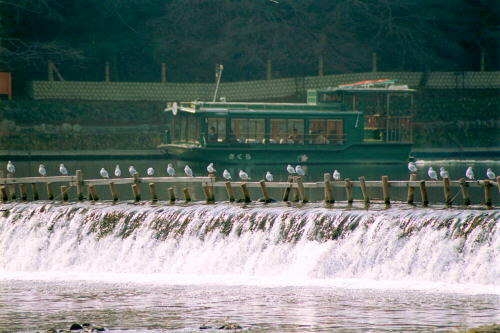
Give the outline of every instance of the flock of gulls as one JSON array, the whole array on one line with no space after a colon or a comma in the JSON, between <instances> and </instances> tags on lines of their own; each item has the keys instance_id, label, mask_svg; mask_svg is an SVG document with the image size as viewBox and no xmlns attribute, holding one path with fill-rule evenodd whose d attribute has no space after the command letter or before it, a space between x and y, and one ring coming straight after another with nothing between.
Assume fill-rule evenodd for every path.
<instances>
[{"instance_id":1,"label":"flock of gulls","mask_svg":"<svg viewBox=\"0 0 500 333\"><path fill-rule=\"evenodd\" d=\"M289 175L305 176L306 172L301 165L293 166L288 163L286 170ZM431 167L428 168L427 173L428 177L433 180L438 180L438 172ZM469 166L464 174L470 181L475 179L473 168ZM176 177L176 172L172 164L169 163L166 170L168 175L172 177ZM243 170L240 170L238 175L241 180L246 181L251 179L247 173ZM11 174L15 174L15 165L10 161L8 161L6 170ZM414 162L408 162L408 170L412 173L417 173L418 169ZM449 173L443 166L439 170L439 176L442 178L449 178ZM491 180L495 180L496 176L491 168L487 168L486 173L487 178ZM45 165L40 163L38 171L41 176L47 176L47 171ZM185 165L184 170L185 175L189 177L193 177L193 172L189 165ZM207 171L211 176L217 172L212 162L206 168ZM59 171L61 175L68 175L68 169L61 163L59 167ZM232 176L228 170L224 169L222 175L225 180L232 180ZM100 176L104 178L110 178L108 171L104 168L100 168ZM139 174L133 165L128 168L129 173L132 177ZM116 165L114 172L115 177L121 177L122 173L119 165ZM341 180L341 175L338 170L334 170L332 176L334 180ZM265 177L266 181L271 182L275 179L274 178L270 171L267 171ZM151 167L149 167L146 172L148 176L154 176L155 170Z\"/></svg>"}]
</instances>

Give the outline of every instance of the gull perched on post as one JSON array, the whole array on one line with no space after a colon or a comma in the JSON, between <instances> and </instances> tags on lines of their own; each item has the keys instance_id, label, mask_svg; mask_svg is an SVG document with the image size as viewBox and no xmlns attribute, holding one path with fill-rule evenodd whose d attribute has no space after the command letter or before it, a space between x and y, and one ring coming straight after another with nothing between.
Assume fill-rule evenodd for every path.
<instances>
[{"instance_id":1,"label":"gull perched on post","mask_svg":"<svg viewBox=\"0 0 500 333\"><path fill-rule=\"evenodd\" d=\"M341 178L341 176L339 172L335 169L332 175L334 180L340 180Z\"/></svg>"},{"instance_id":2,"label":"gull perched on post","mask_svg":"<svg viewBox=\"0 0 500 333\"><path fill-rule=\"evenodd\" d=\"M136 169L135 170L134 166L130 166L128 170L131 176L137 175L138 173Z\"/></svg>"},{"instance_id":3,"label":"gull perched on post","mask_svg":"<svg viewBox=\"0 0 500 333\"><path fill-rule=\"evenodd\" d=\"M41 176L46 176L46 169L44 165L42 164L40 164L39 167L38 171Z\"/></svg>"},{"instance_id":4,"label":"gull perched on post","mask_svg":"<svg viewBox=\"0 0 500 333\"><path fill-rule=\"evenodd\" d=\"M213 166L213 163L210 163L207 167L207 171L209 174L213 174L217 171L216 170Z\"/></svg>"},{"instance_id":5,"label":"gull perched on post","mask_svg":"<svg viewBox=\"0 0 500 333\"><path fill-rule=\"evenodd\" d=\"M106 169L105 171L105 168L101 168L100 173L101 177L105 178L109 178L109 175Z\"/></svg>"},{"instance_id":6,"label":"gull perched on post","mask_svg":"<svg viewBox=\"0 0 500 333\"><path fill-rule=\"evenodd\" d=\"M446 171L444 167L441 167L440 170L440 174L441 178L449 178L449 174L447 170Z\"/></svg>"},{"instance_id":7,"label":"gull perched on post","mask_svg":"<svg viewBox=\"0 0 500 333\"><path fill-rule=\"evenodd\" d=\"M231 179L231 175L228 171L227 169L224 169L223 173L223 177L227 180L230 180Z\"/></svg>"},{"instance_id":8,"label":"gull perched on post","mask_svg":"<svg viewBox=\"0 0 500 333\"><path fill-rule=\"evenodd\" d=\"M267 171L266 176L265 174L265 178L268 182L272 182L273 180L273 175L269 172L271 171Z\"/></svg>"},{"instance_id":9,"label":"gull perched on post","mask_svg":"<svg viewBox=\"0 0 500 333\"><path fill-rule=\"evenodd\" d=\"M59 172L63 175L68 175L68 172L65 166L63 166L65 165L61 163L59 167Z\"/></svg>"},{"instance_id":10,"label":"gull perched on post","mask_svg":"<svg viewBox=\"0 0 500 333\"><path fill-rule=\"evenodd\" d=\"M472 167L468 167L466 171L466 177L471 180L474 180L474 173Z\"/></svg>"},{"instance_id":11,"label":"gull perched on post","mask_svg":"<svg viewBox=\"0 0 500 333\"><path fill-rule=\"evenodd\" d=\"M119 166L120 165L116 165L114 173L116 177L120 177L121 175L121 170Z\"/></svg>"},{"instance_id":12,"label":"gull perched on post","mask_svg":"<svg viewBox=\"0 0 500 333\"><path fill-rule=\"evenodd\" d=\"M15 172L15 168L14 164L10 161L8 161L7 166L7 171L12 174L16 173Z\"/></svg>"},{"instance_id":13,"label":"gull perched on post","mask_svg":"<svg viewBox=\"0 0 500 333\"><path fill-rule=\"evenodd\" d=\"M496 177L495 173L493 172L491 168L488 168L486 173L487 177L491 180L494 180Z\"/></svg>"},{"instance_id":14,"label":"gull perched on post","mask_svg":"<svg viewBox=\"0 0 500 333\"><path fill-rule=\"evenodd\" d=\"M170 162L167 167L167 171L168 175L172 177L175 176L175 170Z\"/></svg>"},{"instance_id":15,"label":"gull perched on post","mask_svg":"<svg viewBox=\"0 0 500 333\"><path fill-rule=\"evenodd\" d=\"M418 170L414 162L409 162L408 165L408 169L410 172L411 173L416 173Z\"/></svg>"},{"instance_id":16,"label":"gull perched on post","mask_svg":"<svg viewBox=\"0 0 500 333\"><path fill-rule=\"evenodd\" d=\"M305 176L305 172L300 165L297 165L295 169L295 172L300 176Z\"/></svg>"},{"instance_id":17,"label":"gull perched on post","mask_svg":"<svg viewBox=\"0 0 500 333\"><path fill-rule=\"evenodd\" d=\"M191 168L187 165L186 165L184 169L185 174L189 177L193 177L193 173Z\"/></svg>"},{"instance_id":18,"label":"gull perched on post","mask_svg":"<svg viewBox=\"0 0 500 333\"><path fill-rule=\"evenodd\" d=\"M240 179L244 180L248 180L250 179L247 173L242 170L241 171L240 169L239 174Z\"/></svg>"},{"instance_id":19,"label":"gull perched on post","mask_svg":"<svg viewBox=\"0 0 500 333\"><path fill-rule=\"evenodd\" d=\"M149 176L153 176L154 174L154 169L151 167L150 166L147 170L147 175Z\"/></svg>"},{"instance_id":20,"label":"gull perched on post","mask_svg":"<svg viewBox=\"0 0 500 333\"><path fill-rule=\"evenodd\" d=\"M435 170L431 167L429 167L428 172L429 179L430 178L434 180L438 180L437 174Z\"/></svg>"},{"instance_id":21,"label":"gull perched on post","mask_svg":"<svg viewBox=\"0 0 500 333\"><path fill-rule=\"evenodd\" d=\"M286 169L289 174L292 175L296 173L295 169L289 164Z\"/></svg>"}]
</instances>

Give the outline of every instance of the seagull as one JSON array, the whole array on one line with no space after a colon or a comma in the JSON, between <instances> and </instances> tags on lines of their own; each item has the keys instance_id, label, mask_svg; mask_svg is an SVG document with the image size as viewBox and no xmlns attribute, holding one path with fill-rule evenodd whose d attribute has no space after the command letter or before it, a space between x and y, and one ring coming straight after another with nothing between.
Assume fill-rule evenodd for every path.
<instances>
[{"instance_id":1,"label":"seagull","mask_svg":"<svg viewBox=\"0 0 500 333\"><path fill-rule=\"evenodd\" d=\"M231 179L231 175L228 171L227 169L224 169L223 173L223 177L227 180L230 180Z\"/></svg>"},{"instance_id":2,"label":"seagull","mask_svg":"<svg viewBox=\"0 0 500 333\"><path fill-rule=\"evenodd\" d=\"M65 166L63 166L65 165L61 163L59 167L59 172L63 175L68 175L68 172Z\"/></svg>"},{"instance_id":3,"label":"seagull","mask_svg":"<svg viewBox=\"0 0 500 333\"><path fill-rule=\"evenodd\" d=\"M103 168L101 168L100 173L101 177L105 178L109 178L109 175L107 171Z\"/></svg>"},{"instance_id":4,"label":"seagull","mask_svg":"<svg viewBox=\"0 0 500 333\"><path fill-rule=\"evenodd\" d=\"M411 173L416 173L418 170L414 162L409 162L408 165L408 169L410 172Z\"/></svg>"},{"instance_id":5,"label":"seagull","mask_svg":"<svg viewBox=\"0 0 500 333\"><path fill-rule=\"evenodd\" d=\"M46 170L44 165L42 164L40 164L39 167L38 171L41 176L46 176Z\"/></svg>"},{"instance_id":6,"label":"seagull","mask_svg":"<svg viewBox=\"0 0 500 333\"><path fill-rule=\"evenodd\" d=\"M170 162L167 167L167 171L168 175L173 177L174 175L175 177L175 170Z\"/></svg>"},{"instance_id":7,"label":"seagull","mask_svg":"<svg viewBox=\"0 0 500 333\"><path fill-rule=\"evenodd\" d=\"M209 174L212 174L216 172L216 170L213 166L213 163L211 163L207 166L207 170Z\"/></svg>"},{"instance_id":8,"label":"seagull","mask_svg":"<svg viewBox=\"0 0 500 333\"><path fill-rule=\"evenodd\" d=\"M444 167L441 167L440 170L440 174L441 178L449 178L449 174L447 170L446 171Z\"/></svg>"},{"instance_id":9,"label":"seagull","mask_svg":"<svg viewBox=\"0 0 500 333\"><path fill-rule=\"evenodd\" d=\"M131 176L137 175L138 173L134 167L135 166L130 166L128 170Z\"/></svg>"},{"instance_id":10,"label":"seagull","mask_svg":"<svg viewBox=\"0 0 500 333\"><path fill-rule=\"evenodd\" d=\"M294 168L289 164L287 167L287 170L290 175L294 175L292 174L296 173Z\"/></svg>"},{"instance_id":11,"label":"seagull","mask_svg":"<svg viewBox=\"0 0 500 333\"><path fill-rule=\"evenodd\" d=\"M154 174L154 169L151 167L150 166L147 170L147 175L149 176L153 176Z\"/></svg>"},{"instance_id":12,"label":"seagull","mask_svg":"<svg viewBox=\"0 0 500 333\"><path fill-rule=\"evenodd\" d=\"M305 176L305 172L300 165L297 165L295 169L295 172L300 176Z\"/></svg>"},{"instance_id":13,"label":"seagull","mask_svg":"<svg viewBox=\"0 0 500 333\"><path fill-rule=\"evenodd\" d=\"M244 180L248 180L250 179L247 173L242 170L241 171L240 169L239 174L240 179Z\"/></svg>"},{"instance_id":14,"label":"seagull","mask_svg":"<svg viewBox=\"0 0 500 333\"><path fill-rule=\"evenodd\" d=\"M268 170L265 176L265 177L268 182L272 182L273 180L273 176Z\"/></svg>"},{"instance_id":15,"label":"seagull","mask_svg":"<svg viewBox=\"0 0 500 333\"><path fill-rule=\"evenodd\" d=\"M474 178L474 171L473 173L472 167L468 167L466 171L466 177L471 180L475 179Z\"/></svg>"},{"instance_id":16,"label":"seagull","mask_svg":"<svg viewBox=\"0 0 500 333\"><path fill-rule=\"evenodd\" d=\"M429 167L428 172L429 179L430 178L434 180L438 180L436 171L431 167Z\"/></svg>"},{"instance_id":17,"label":"seagull","mask_svg":"<svg viewBox=\"0 0 500 333\"><path fill-rule=\"evenodd\" d=\"M494 180L496 177L495 173L493 172L491 168L488 168L486 173L487 177L491 180Z\"/></svg>"},{"instance_id":18,"label":"seagull","mask_svg":"<svg viewBox=\"0 0 500 333\"><path fill-rule=\"evenodd\" d=\"M12 174L15 173L15 168L14 164L10 161L8 161L7 166L7 171Z\"/></svg>"},{"instance_id":19,"label":"seagull","mask_svg":"<svg viewBox=\"0 0 500 333\"><path fill-rule=\"evenodd\" d=\"M121 175L121 171L119 165L116 165L114 173L116 177L120 177Z\"/></svg>"},{"instance_id":20,"label":"seagull","mask_svg":"<svg viewBox=\"0 0 500 333\"><path fill-rule=\"evenodd\" d=\"M193 177L193 173L191 169L187 164L184 169L185 174L189 177Z\"/></svg>"},{"instance_id":21,"label":"seagull","mask_svg":"<svg viewBox=\"0 0 500 333\"><path fill-rule=\"evenodd\" d=\"M339 172L336 170L334 170L333 175L332 175L334 180L340 180L341 176Z\"/></svg>"}]
</instances>

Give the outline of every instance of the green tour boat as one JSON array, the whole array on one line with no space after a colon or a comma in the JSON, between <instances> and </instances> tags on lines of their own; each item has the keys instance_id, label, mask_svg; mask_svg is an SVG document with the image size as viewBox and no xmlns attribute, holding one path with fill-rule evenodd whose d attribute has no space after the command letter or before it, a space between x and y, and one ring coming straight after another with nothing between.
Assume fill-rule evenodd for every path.
<instances>
[{"instance_id":1,"label":"green tour boat","mask_svg":"<svg viewBox=\"0 0 500 333\"><path fill-rule=\"evenodd\" d=\"M414 112L414 99L415 91L404 85L396 85L394 80L385 79L365 81L338 86L334 88L307 90L307 103L275 103L217 102L191 102L169 103L165 110L169 117L169 128L165 134L164 143L158 146L169 155L182 160L231 164L249 163L254 164L280 164L297 162L303 164L340 163L399 163L408 160L412 142L412 116Z\"/></svg>"}]
</instances>

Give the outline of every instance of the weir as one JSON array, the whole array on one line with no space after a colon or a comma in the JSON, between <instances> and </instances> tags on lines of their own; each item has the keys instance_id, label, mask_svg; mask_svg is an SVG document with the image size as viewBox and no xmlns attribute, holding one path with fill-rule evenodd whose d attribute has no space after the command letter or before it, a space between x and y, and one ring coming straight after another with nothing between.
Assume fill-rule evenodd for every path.
<instances>
[{"instance_id":1,"label":"weir","mask_svg":"<svg viewBox=\"0 0 500 333\"><path fill-rule=\"evenodd\" d=\"M498 249L500 245L498 222L500 214L497 210L413 209L405 206L376 210L352 209L326 209L315 203L298 210L281 204L251 204L245 207L232 204L172 206L155 206L135 204L98 204L76 203L64 205L41 202L37 203L7 203L0 207L0 276L35 273L52 274L61 278L89 274L97 278L105 274L124 276L128 274L153 274L160 277L169 275L224 276L320 279L375 279L425 281L449 283L491 285L498 283L497 265L500 260Z\"/></svg>"}]
</instances>

